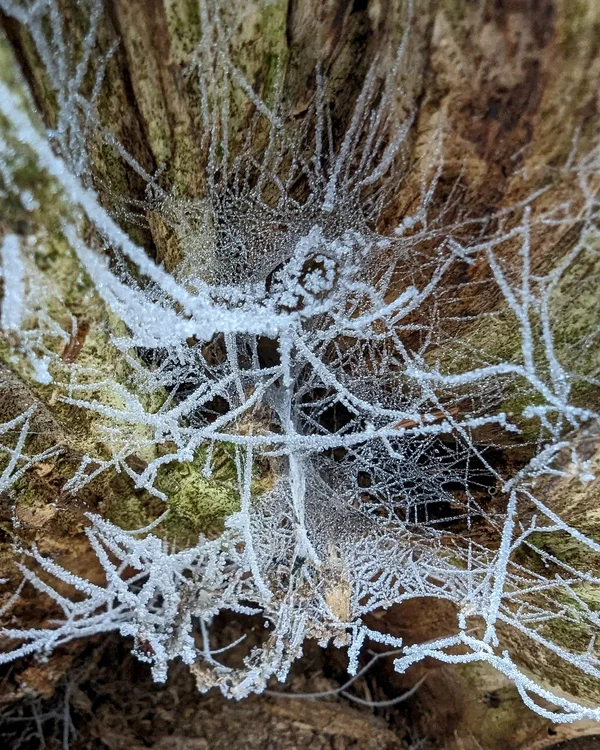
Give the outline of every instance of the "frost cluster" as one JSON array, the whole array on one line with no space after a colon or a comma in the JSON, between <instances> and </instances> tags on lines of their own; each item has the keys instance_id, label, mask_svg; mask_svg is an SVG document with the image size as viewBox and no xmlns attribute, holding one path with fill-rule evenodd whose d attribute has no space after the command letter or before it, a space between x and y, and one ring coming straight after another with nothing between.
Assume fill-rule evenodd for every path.
<instances>
[{"instance_id":1,"label":"frost cluster","mask_svg":"<svg viewBox=\"0 0 600 750\"><path fill-rule=\"evenodd\" d=\"M41 356L63 402L95 414L104 452L86 456L65 487L74 493L102 471L124 472L138 488L168 501L158 482L161 471L206 454L205 475L210 478L215 445L228 445L237 469L240 510L227 519L223 533L185 549L172 548L155 533L161 521L137 532L126 531L93 514L86 534L107 579L102 586L70 573L34 549L20 567L25 580L54 599L64 616L40 630L6 629L3 635L22 644L0 655L0 663L32 653L45 653L74 638L114 630L134 638L134 651L162 681L173 658L191 665L201 690L214 685L235 698L263 691L273 675L283 681L307 638L348 646L350 672L355 671L366 638L402 648L398 671L428 656L449 662L486 661L513 680L527 705L552 720L600 719L600 710L575 703L534 680L512 643L533 642L535 649L594 679L600 678L598 574L589 568L600 545L558 515L536 489L545 478L593 480L590 461L579 453L577 435L594 432L599 415L576 398L577 386L598 386L592 378L567 370L554 338L553 301L566 274L581 257L597 254L599 153L573 154L560 173L573 198L549 210L538 192L483 220L462 215L453 191L441 207L435 197L443 167L443 124L433 138L429 163L422 169L418 205L391 227L386 212L405 175L411 119L396 82L409 53L410 21L399 49L371 66L343 138L333 138L326 77L316 70L316 95L301 129L290 136L281 97L265 104L227 55L227 33L217 3L201 1L203 38L189 69L198 82L207 152L206 197L187 201L145 170L98 123L94 110L106 57L93 67L97 82L90 99L79 93L93 54L101 2L90 0L90 31L77 55L66 43L56 0L22 3L0 0L0 8L27 26L56 90L59 115L57 132L42 133L13 91L0 82L0 113L8 133L60 190L62 233L79 265L116 321L111 345L119 352L127 377L54 358L48 341L71 336L51 320L35 290L34 237L27 242L11 234L2 240L2 324L35 366ZM183 249L183 264L171 274L132 240L91 188L87 134L93 127L148 184L144 210L152 210L175 232ZM404 646L399 638L367 627L367 614L423 596L455 603L456 631L426 644ZM223 666L209 642L210 622L223 610L264 616L266 639L249 653L242 671ZM551 268L534 272L532 256L541 236L561 226L576 229L578 238ZM483 270L462 291L497 296L495 312L471 318L458 311L456 273L474 266ZM29 415L2 426L0 435L22 426L16 447L3 448L11 460L0 481L4 489L35 461L23 455ZM245 143L234 149L227 125L231 91L243 92L253 110ZM545 551L543 538L565 534L581 547L580 568ZM509 326L513 348L503 357L485 350L486 338ZM251 485L258 460L269 465L272 485L256 496ZM499 463L493 456L514 449L517 459ZM13 163L0 152L4 175Z\"/></svg>"}]
</instances>

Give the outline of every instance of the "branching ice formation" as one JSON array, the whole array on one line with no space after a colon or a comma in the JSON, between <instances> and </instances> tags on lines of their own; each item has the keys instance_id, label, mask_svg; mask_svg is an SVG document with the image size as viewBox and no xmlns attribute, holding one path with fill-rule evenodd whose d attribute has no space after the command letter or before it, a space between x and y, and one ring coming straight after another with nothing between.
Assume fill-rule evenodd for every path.
<instances>
[{"instance_id":1,"label":"branching ice formation","mask_svg":"<svg viewBox=\"0 0 600 750\"><path fill-rule=\"evenodd\" d=\"M31 419L37 408L35 404L13 419L0 425L0 436L2 440L0 446L0 452L5 456L6 462L0 477L0 492L6 492L32 467L56 455L60 450L56 447L51 447L32 456L23 453L30 429ZM16 441L12 436L18 430ZM9 444L14 442L14 446Z\"/></svg>"},{"instance_id":2,"label":"branching ice formation","mask_svg":"<svg viewBox=\"0 0 600 750\"><path fill-rule=\"evenodd\" d=\"M134 638L136 655L151 664L156 680L166 679L168 663L178 657L190 665L203 691L215 685L233 698L264 690L271 676L284 680L306 637L349 647L349 672L355 672L365 638L403 649L395 665L401 670L430 655L447 662L487 661L513 680L527 705L552 720L600 719L600 711L564 698L535 681L506 643L522 639L593 679L600 678L595 638L600 623L597 573L552 557L539 539L561 533L580 545L584 562L600 552L600 541L586 536L535 495L539 478L577 475L583 483L593 478L589 461L578 455L573 433L594 429L599 414L572 396L576 376L564 367L553 336L552 298L564 276L582 254L598 252L598 153L568 162L563 177L578 183L572 202L551 211L538 209L539 192L484 220L459 215L452 193L441 209L434 200L443 165L442 130L423 174L419 207L394 227L382 232L381 219L402 177L412 115L400 112L396 82L409 46L410 11L400 49L370 67L345 135L334 139L323 74L317 70L315 100L300 133L288 134L281 96L267 106L228 57L226 30L217 4L201 2L203 38L189 71L198 81L207 149L206 198L187 202L145 171L109 133L102 136L147 183L147 204L177 233L186 258L173 275L151 260L101 204L91 185L87 140L101 79L100 71L91 101L78 94L92 55L101 2L90 1L90 29L76 62L68 52L56 3L48 0L23 5L0 0L0 6L28 27L55 87L60 110L58 131L42 135L15 95L0 82L0 114L40 168L59 186L66 207L61 232L101 299L128 330L112 339L130 373L126 381L69 362L47 359L62 401L98 416L106 454L86 456L65 488L75 492L101 472L115 470L128 474L136 486L167 501L157 479L166 466L190 462L204 450L209 477L214 445L229 445L236 459L240 505L217 538L200 537L192 548L172 549L149 528L133 534L91 514L87 535L106 577L103 587L71 573L34 549L20 571L28 582L55 601L63 615L46 629L5 628L4 636L22 643L1 655L0 664L32 653L47 653L73 638L114 630ZM478 264L489 269L481 288L494 289L504 306L495 313L514 332L515 348L505 359L487 353L473 340L455 335L457 319L450 277L456 267ZM457 605L457 632L431 643L404 647L399 638L367 628L365 615L416 598L445 599ZM242 670L225 667L210 648L209 626L221 611L262 614L268 624L264 642L250 651ZM49 325L27 296L28 273L20 241L10 234L2 246L4 290L2 326L25 339L27 315ZM535 274L532 259L534 236L559 225L579 227L579 240L549 271ZM243 90L255 113L242 146L230 149L229 108L232 89ZM27 458L19 468L29 415L9 424L22 429L2 481L12 481L32 464ZM521 442L527 454L516 467L500 470L490 456L495 448ZM251 489L255 459L268 460L275 480L256 498ZM72 599L50 586L51 577L73 589ZM563 633L574 631L586 647L576 650ZM257 132L267 132L266 145L256 152ZM470 531L485 527L488 543Z\"/></svg>"}]
</instances>

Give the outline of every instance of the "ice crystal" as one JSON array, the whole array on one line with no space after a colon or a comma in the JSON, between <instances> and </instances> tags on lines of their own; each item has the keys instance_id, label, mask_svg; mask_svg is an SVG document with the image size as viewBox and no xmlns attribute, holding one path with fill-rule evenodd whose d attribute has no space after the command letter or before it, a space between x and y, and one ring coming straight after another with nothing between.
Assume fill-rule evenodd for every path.
<instances>
[{"instance_id":1,"label":"ice crystal","mask_svg":"<svg viewBox=\"0 0 600 750\"><path fill-rule=\"evenodd\" d=\"M206 194L201 200L185 198L143 169L110 132L100 135L147 184L144 210L152 210L174 231L184 251L182 264L172 273L153 261L128 235L92 189L87 144L106 56L95 65L96 84L90 100L79 93L92 58L101 2L89 1L89 30L76 59L65 38L55 0L22 3L0 0L0 6L28 28L55 88L60 116L56 131L41 133L16 95L0 82L0 114L7 123L7 143L14 137L62 192L61 230L80 266L112 314L124 324L111 340L129 374L126 379L52 357L47 336L69 337L28 293L35 265L15 235L4 238L2 326L27 343L32 315L43 329L30 352L43 348L62 402L96 414L105 453L86 455L64 489L76 492L102 471L126 472L136 487L167 500L157 481L162 469L206 456L205 475L211 476L214 446L227 444L235 460L240 506L217 538L200 537L194 546L172 550L150 527L130 533L93 514L86 533L105 574L104 586L74 575L34 549L20 568L25 580L55 600L64 616L46 629L5 628L4 636L22 643L0 657L2 663L31 653L45 653L74 638L113 630L134 638L136 655L151 664L156 680L165 679L169 662L178 657L191 666L202 690L215 685L234 698L264 690L271 676L283 680L307 637L348 647L350 672L356 671L362 644L369 638L402 649L398 671L429 655L448 662L486 661L513 680L527 705L553 720L600 719L600 711L555 694L528 674L504 634L511 631L592 678L600 678L600 662L593 642L600 618L588 593L600 583L597 573L549 555L539 538L564 533L582 548L581 561L600 553L600 544L564 520L535 493L541 478L575 475L583 482L593 479L590 461L578 452L577 434L594 429L599 414L573 396L573 385L586 380L567 369L554 341L552 301L561 280L577 260L597 247L599 153L570 158L561 175L573 187L572 202L549 211L536 191L508 209L480 219L457 215L452 194L441 208L434 198L443 167L443 123L433 140L429 163L423 168L419 205L391 226L382 219L403 176L413 105L399 107L397 82L408 54L412 10L409 4L401 45L371 65L343 138L333 137L325 75L317 68L315 97L300 131L288 133L282 96L265 104L227 54L228 33L217 3L200 2L203 36L188 70L198 83L207 153ZM514 334L513 348L504 358L485 351L477 342L456 334L452 272L476 264L488 270L475 285L504 301L495 314ZM399 638L367 628L366 614L419 597L442 598L457 605L456 632L432 642L404 647ZM224 667L210 648L209 627L216 614L225 611L262 614L269 625L265 641L250 652L242 671ZM579 240L549 270L532 272L532 246L544 232L556 226L577 227ZM244 142L234 149L229 131L229 106L233 90L243 93L254 112ZM1 479L6 485L32 463L22 456L28 414L8 425L22 432ZM258 497L250 491L256 460L268 461L274 480ZM500 469L491 456L495 449L522 444L526 458ZM590 644L579 651L556 635L555 623L570 623ZM73 589L73 599L48 582L52 577ZM471 531L485 524L487 541ZM258 132L268 135L257 153Z\"/></svg>"}]
</instances>

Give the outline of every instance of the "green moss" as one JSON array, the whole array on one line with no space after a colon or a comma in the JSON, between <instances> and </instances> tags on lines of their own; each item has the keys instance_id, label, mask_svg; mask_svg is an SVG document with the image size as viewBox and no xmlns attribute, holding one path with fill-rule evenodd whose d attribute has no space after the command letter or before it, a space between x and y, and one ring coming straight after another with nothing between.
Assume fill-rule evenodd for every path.
<instances>
[{"instance_id":1,"label":"green moss","mask_svg":"<svg viewBox=\"0 0 600 750\"><path fill-rule=\"evenodd\" d=\"M572 377L571 404L585 408L600 409L600 389L585 379L598 377L600 373L600 338L597 327L600 310L600 257L595 246L589 246L567 270L552 295L550 302L550 313L555 353L559 361ZM457 332L454 340L428 352L427 359L432 365L439 364L441 370L450 374L459 374L473 368L473 352L481 352L482 361L522 363L521 347L522 337L518 320L509 310L496 315L482 317L467 330ZM527 420L521 417L525 407L543 404L543 398L531 388L524 379L518 378L496 409L511 415L511 419L523 430L521 441L535 440L538 436L539 426L537 419ZM549 372L539 318L531 314L534 343L534 359L538 376L550 383Z\"/></svg>"},{"instance_id":2,"label":"green moss","mask_svg":"<svg viewBox=\"0 0 600 750\"><path fill-rule=\"evenodd\" d=\"M592 552L590 548L578 541L566 532L532 534L529 540L530 544L547 554L580 570L587 571L596 569L597 574L600 574L600 566L598 565L597 554ZM594 531L588 528L583 532L593 538L600 539L600 526L597 512L596 515L596 522ZM600 603L600 589L596 594ZM538 571L542 572L541 564Z\"/></svg>"},{"instance_id":3,"label":"green moss","mask_svg":"<svg viewBox=\"0 0 600 750\"><path fill-rule=\"evenodd\" d=\"M162 466L155 486L167 496L166 503L142 491L131 491L131 485L123 486L124 478L113 477L105 491L105 500L102 514L112 522L126 529L140 528L150 523L168 508L169 515L153 532L178 548L196 545L199 534L216 535L222 531L226 519L241 508L237 482L237 474L233 451L227 446L216 444L211 461L212 473L210 477L204 477L203 470L206 459L206 448L200 448L193 461L185 463L176 462ZM251 490L254 501L258 502L261 494L271 488L273 479L269 469L259 463L255 467Z\"/></svg>"},{"instance_id":4,"label":"green moss","mask_svg":"<svg viewBox=\"0 0 600 750\"><path fill-rule=\"evenodd\" d=\"M0 79L16 93L22 94L21 80L16 66L13 53L4 34L0 31Z\"/></svg>"},{"instance_id":5,"label":"green moss","mask_svg":"<svg viewBox=\"0 0 600 750\"><path fill-rule=\"evenodd\" d=\"M556 597L557 603L563 604L568 611L569 618L557 617L547 622L539 633L571 653L586 653L591 640L597 633L597 629L584 619L585 615L582 607L576 600L559 592ZM555 663L560 665L559 670L549 668L545 669L541 673L544 679L551 683L558 684L562 690L566 690L573 695L581 698L597 702L600 698L600 680L586 674L581 670L566 664L562 661ZM598 611L600 603L598 592L592 593L588 587L578 587L577 592L584 600L586 596L591 596L592 609ZM555 657L548 655L549 667L553 664ZM538 668L535 661L531 668L536 672ZM577 614L581 612L581 620Z\"/></svg>"},{"instance_id":6,"label":"green moss","mask_svg":"<svg viewBox=\"0 0 600 750\"><path fill-rule=\"evenodd\" d=\"M557 616L539 625L539 634L543 637L572 653L585 653L597 628L590 623L586 606L593 612L600 612L600 587L584 581L574 587L577 597L571 595L567 589L558 587L549 594L556 606L568 612L568 617ZM506 631L503 643L512 643L512 650L532 673L539 676L548 684L559 684L562 689L581 699L600 700L600 681L567 664L544 648L535 644L516 632ZM599 571L598 555L566 533L555 532L534 534L527 539L532 546L578 569L598 575ZM534 550L521 548L514 561L551 580L553 574L551 562L547 568L542 557L535 554ZM529 601L534 607L537 603L542 609L547 609L547 602L534 593L530 595ZM555 573L564 576L565 572L557 566ZM560 675L560 680L554 680L554 675ZM589 533L590 529L584 529L585 533Z\"/></svg>"},{"instance_id":7,"label":"green moss","mask_svg":"<svg viewBox=\"0 0 600 750\"><path fill-rule=\"evenodd\" d=\"M288 50L286 37L288 4L287 0L279 0L275 2L264 2L261 7L260 26L261 30L260 35L264 49L263 54L263 63L261 67L262 83L262 96L269 107L274 103L274 96L277 80L277 76L285 71L288 61Z\"/></svg>"},{"instance_id":8,"label":"green moss","mask_svg":"<svg viewBox=\"0 0 600 750\"><path fill-rule=\"evenodd\" d=\"M591 701L595 706L600 700L600 681L587 674L577 667L566 662L553 652L529 638L524 634L505 625L499 625L501 649L508 649L520 669L531 675L537 682L550 689L557 689L560 694L569 694L579 701ZM541 636L562 647L573 654L586 652L595 629L581 623L573 622L562 617L558 617L544 624L539 632ZM569 608L575 606L575 602L564 602Z\"/></svg>"},{"instance_id":9,"label":"green moss","mask_svg":"<svg viewBox=\"0 0 600 750\"><path fill-rule=\"evenodd\" d=\"M237 475L233 459L224 447L216 446L214 460L215 466L211 477L203 477L203 470L206 459L206 449L198 451L193 461L188 463L174 463L167 466L160 472L156 485L158 489L166 494L170 514L164 528L178 537L222 531L225 519L240 508L240 503L236 479Z\"/></svg>"},{"instance_id":10,"label":"green moss","mask_svg":"<svg viewBox=\"0 0 600 750\"><path fill-rule=\"evenodd\" d=\"M231 59L261 100L269 107L274 104L275 84L279 74L285 74L288 61L288 52L286 32L288 0L276 0L272 2L262 0L254 4L252 11L245 16L243 22L235 30L230 39L230 49ZM237 84L233 84L229 111L230 153L231 158L238 153L246 136L246 130L254 109L253 105ZM265 147L270 126L264 117L254 131L254 149L260 154ZM231 22L237 14L232 14Z\"/></svg>"},{"instance_id":11,"label":"green moss","mask_svg":"<svg viewBox=\"0 0 600 750\"><path fill-rule=\"evenodd\" d=\"M466 1L464 0L445 0L442 6L443 11L451 25L457 30L464 22L467 14Z\"/></svg>"},{"instance_id":12,"label":"green moss","mask_svg":"<svg viewBox=\"0 0 600 750\"><path fill-rule=\"evenodd\" d=\"M600 311L600 267L599 240L595 239L567 271L553 294L551 301L551 312L553 320L555 348L567 365L576 368L582 375L594 377L600 373L600 340L596 332ZM590 337L596 333L595 338Z\"/></svg>"},{"instance_id":13,"label":"green moss","mask_svg":"<svg viewBox=\"0 0 600 750\"><path fill-rule=\"evenodd\" d=\"M188 65L192 55L201 41L201 26L198 0L165 0L164 4L171 45L171 53L173 61L178 64Z\"/></svg>"},{"instance_id":14,"label":"green moss","mask_svg":"<svg viewBox=\"0 0 600 750\"><path fill-rule=\"evenodd\" d=\"M179 465L178 470L177 484L173 482L173 476L168 484L169 497L167 504L171 511L170 520L166 523L167 528L184 532L197 534L201 532L209 534L221 531L226 518L240 509L239 497L233 486L205 478L192 470L186 477L183 465Z\"/></svg>"},{"instance_id":15,"label":"green moss","mask_svg":"<svg viewBox=\"0 0 600 750\"><path fill-rule=\"evenodd\" d=\"M171 512L157 533L181 546L195 543L199 533L211 535L220 533L224 527L225 520L240 509L240 501L233 448L217 443L213 451L211 464L212 472L210 477L204 476L203 471L206 462L207 448L203 447L196 454L193 461L186 463L175 462L162 468L156 482L157 489L165 493L167 497L166 506ZM254 467L251 489L251 495L257 502L263 493L272 487L273 478L268 466L257 462ZM140 507L138 501L134 513Z\"/></svg>"},{"instance_id":16,"label":"green moss","mask_svg":"<svg viewBox=\"0 0 600 750\"><path fill-rule=\"evenodd\" d=\"M564 22L561 24L560 31L559 43L561 51L566 57L570 57L578 52L581 39L586 37L589 33L589 21L588 17L589 3L584 0L567 0L563 5Z\"/></svg>"},{"instance_id":17,"label":"green moss","mask_svg":"<svg viewBox=\"0 0 600 750\"><path fill-rule=\"evenodd\" d=\"M151 497L142 492L132 493L124 492L115 497L104 502L103 514L109 521L123 529L132 530L142 528L150 523L164 511L161 501Z\"/></svg>"},{"instance_id":18,"label":"green moss","mask_svg":"<svg viewBox=\"0 0 600 750\"><path fill-rule=\"evenodd\" d=\"M31 74L31 88L36 100L42 107L48 123L51 127L56 127L58 109L56 95L38 55L32 38L20 24L17 29L17 34L21 48L21 53L25 69ZM0 34L0 45L3 49L0 58L0 77L25 99L20 72L15 62L13 53L5 39L3 34Z\"/></svg>"},{"instance_id":19,"label":"green moss","mask_svg":"<svg viewBox=\"0 0 600 750\"><path fill-rule=\"evenodd\" d=\"M460 674L465 685L463 691L466 702L466 714L469 718L469 733L475 743L473 747L486 748L486 750L506 750L507 737L512 739L511 747L521 746L523 741L546 731L546 721L534 712L526 710L514 684L506 677L484 662L475 662L468 664L453 665L453 670Z\"/></svg>"}]
</instances>

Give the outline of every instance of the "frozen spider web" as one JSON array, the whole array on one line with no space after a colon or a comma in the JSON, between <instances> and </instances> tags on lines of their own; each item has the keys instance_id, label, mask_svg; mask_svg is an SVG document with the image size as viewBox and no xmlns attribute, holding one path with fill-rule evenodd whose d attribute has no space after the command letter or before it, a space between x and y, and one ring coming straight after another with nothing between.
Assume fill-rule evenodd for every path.
<instances>
[{"instance_id":1,"label":"frozen spider web","mask_svg":"<svg viewBox=\"0 0 600 750\"><path fill-rule=\"evenodd\" d=\"M127 531L93 514L86 535L105 573L104 586L73 574L33 548L19 565L23 579L54 600L62 615L41 629L4 628L3 636L18 644L0 655L0 663L53 649L75 638L114 630L134 638L134 652L164 681L170 660L180 658L191 667L202 691L214 686L233 698L264 691L272 676L284 681L306 638L349 648L349 672L355 673L366 638L402 649L395 665L400 672L427 656L450 662L485 661L513 680L527 706L556 722L600 717L600 710L568 699L537 680L512 643L529 642L567 668L600 679L600 661L595 643L600 617L593 595L600 581L591 564L600 544L563 519L536 492L545 479L593 481L592 461L582 448L597 435L598 414L575 396L574 384L598 385L592 378L566 370L554 341L552 303L562 279L579 258L597 252L599 153L573 154L562 170L574 199L551 210L538 207L541 190L506 210L479 220L462 215L452 192L442 206L434 199L443 168L443 125L435 136L428 164L422 170L418 207L391 226L382 220L405 174L413 105L399 102L398 82L410 51L411 7L400 47L371 65L344 136L334 138L325 76L317 69L315 98L302 128L288 133L281 95L267 106L227 55L227 29L217 4L201 2L203 37L189 68L198 85L207 154L205 198L187 201L144 170L112 135L100 129L94 111L107 56L95 63L95 86L89 99L79 90L91 64L101 3L90 2L90 30L76 60L65 42L58 7L53 0L23 4L0 0L0 7L27 27L57 89L58 131L42 135L16 94L0 82L0 114L7 124L2 173L5 190L19 195L10 143L18 135L20 147L58 187L62 201L61 231L82 271L121 327L111 340L129 374L127 378L60 360L50 342L70 340L40 303L31 242L10 234L3 241L2 327L17 339L34 372L40 360L64 402L95 414L104 451L86 456L64 489L75 492L103 471L124 472L136 487L168 502L158 480L164 469L205 456L204 474L210 478L217 446L227 446L237 472L239 510L226 518L224 531L179 550L158 535L163 515L146 529ZM513 351L502 359L458 332L456 268L486 268L473 293L495 294L501 302L493 315L515 332ZM444 599L457 606L455 632L431 642L406 646L396 636L369 628L368 614L417 598ZM146 198L111 215L92 188L86 138L93 128L146 183ZM269 626L240 669L227 668L210 647L210 622L222 611L262 615ZM179 238L186 260L172 273L153 261L116 220L149 209L158 214ZM551 269L536 275L532 258L538 238L560 226L578 228L578 239ZM244 144L230 152L228 109L233 90L243 92L254 111ZM24 455L28 412L0 429L21 429L2 479L5 489L36 461ZM565 534L582 549L576 566L544 551L544 537ZM271 485L256 495L252 482L259 463L269 465ZM499 463L493 456L520 445L519 459Z\"/></svg>"}]
</instances>

